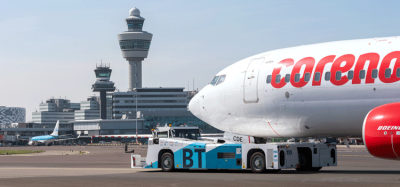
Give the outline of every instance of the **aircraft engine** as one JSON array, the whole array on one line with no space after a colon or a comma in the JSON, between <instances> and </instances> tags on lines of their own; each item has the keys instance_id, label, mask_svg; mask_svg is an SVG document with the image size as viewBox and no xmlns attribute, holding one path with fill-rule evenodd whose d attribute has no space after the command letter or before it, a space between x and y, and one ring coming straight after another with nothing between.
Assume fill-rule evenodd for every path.
<instances>
[{"instance_id":1,"label":"aircraft engine","mask_svg":"<svg viewBox=\"0 0 400 187\"><path fill-rule=\"evenodd\" d=\"M375 108L369 112L364 121L363 128L363 136L365 145L369 152L371 154L376 157L385 159L400 160L400 103L390 103Z\"/></svg>"}]
</instances>

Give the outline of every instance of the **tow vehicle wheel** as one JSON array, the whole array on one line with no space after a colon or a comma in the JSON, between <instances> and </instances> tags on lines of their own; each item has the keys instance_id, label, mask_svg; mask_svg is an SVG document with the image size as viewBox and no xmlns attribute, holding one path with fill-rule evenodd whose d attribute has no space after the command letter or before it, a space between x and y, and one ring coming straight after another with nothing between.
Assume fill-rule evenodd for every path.
<instances>
[{"instance_id":1,"label":"tow vehicle wheel","mask_svg":"<svg viewBox=\"0 0 400 187\"><path fill-rule=\"evenodd\" d=\"M172 154L170 153L164 153L161 158L161 165L162 171L167 172L174 170L174 159Z\"/></svg>"},{"instance_id":2,"label":"tow vehicle wheel","mask_svg":"<svg viewBox=\"0 0 400 187\"><path fill-rule=\"evenodd\" d=\"M311 167L309 167L310 162L309 164L308 161L308 160L305 154L301 153L298 154L299 160L299 167L295 169L298 171L310 171L311 169Z\"/></svg>"},{"instance_id":3,"label":"tow vehicle wheel","mask_svg":"<svg viewBox=\"0 0 400 187\"><path fill-rule=\"evenodd\" d=\"M251 166L251 170L255 173L261 173L265 171L266 164L265 162L265 158L264 154L260 153L261 152L257 152L252 155L250 160Z\"/></svg>"}]
</instances>

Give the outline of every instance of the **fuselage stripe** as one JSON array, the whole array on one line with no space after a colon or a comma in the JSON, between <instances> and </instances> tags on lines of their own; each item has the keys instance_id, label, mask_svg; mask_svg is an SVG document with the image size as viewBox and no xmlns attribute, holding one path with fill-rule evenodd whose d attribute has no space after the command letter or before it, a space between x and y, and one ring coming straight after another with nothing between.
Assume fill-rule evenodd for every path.
<instances>
[{"instance_id":1,"label":"fuselage stripe","mask_svg":"<svg viewBox=\"0 0 400 187\"><path fill-rule=\"evenodd\" d=\"M269 125L274 132L276 134L282 138L284 138L278 134L272 127L268 121L268 123Z\"/></svg>"}]
</instances>

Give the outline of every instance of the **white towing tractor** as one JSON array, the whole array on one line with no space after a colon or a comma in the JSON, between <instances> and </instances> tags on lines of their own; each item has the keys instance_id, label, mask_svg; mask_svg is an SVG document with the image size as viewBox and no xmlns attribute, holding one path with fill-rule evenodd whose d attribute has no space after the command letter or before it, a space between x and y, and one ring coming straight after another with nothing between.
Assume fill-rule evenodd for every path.
<instances>
[{"instance_id":1,"label":"white towing tractor","mask_svg":"<svg viewBox=\"0 0 400 187\"><path fill-rule=\"evenodd\" d=\"M283 169L290 169L294 168L299 171L319 171L322 167L333 166L337 166L337 155L336 144L332 143L315 143L293 142L265 143L255 144L252 137L244 136L235 139L244 139L249 140L242 143L233 142L231 138L202 137L200 133L200 129L196 127L157 127L153 132L153 138L149 138L147 157L142 159L140 155L134 154L131 155L131 168L160 168L164 171L169 171L181 169L238 169L251 170L256 173L267 172L277 172Z\"/></svg>"}]
</instances>

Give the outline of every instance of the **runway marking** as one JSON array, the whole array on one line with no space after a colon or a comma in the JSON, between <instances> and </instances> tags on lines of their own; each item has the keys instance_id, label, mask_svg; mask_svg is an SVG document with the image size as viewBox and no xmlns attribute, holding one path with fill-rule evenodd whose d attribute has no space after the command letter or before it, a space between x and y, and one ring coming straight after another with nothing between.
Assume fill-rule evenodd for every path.
<instances>
[{"instance_id":1,"label":"runway marking","mask_svg":"<svg viewBox=\"0 0 400 187\"><path fill-rule=\"evenodd\" d=\"M111 171L143 171L160 170L158 169L138 169L124 168L118 169L120 168L58 168L44 167L46 168L40 167L27 167L21 168L23 167L18 167L8 168L0 167L1 170L8 170L12 169L17 170L31 170L29 169L36 170L40 169L45 170L87 170L106 171L104 170Z\"/></svg>"},{"instance_id":2,"label":"runway marking","mask_svg":"<svg viewBox=\"0 0 400 187\"><path fill-rule=\"evenodd\" d=\"M373 157L375 156L365 155L337 155L340 156L347 156L360 157Z\"/></svg>"}]
</instances>

